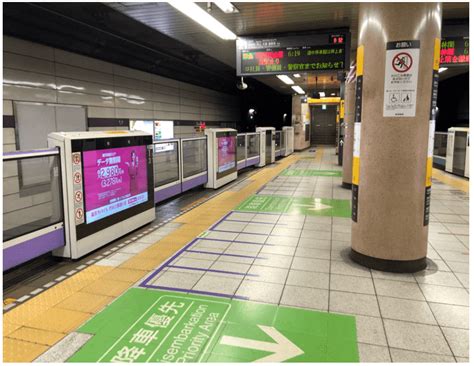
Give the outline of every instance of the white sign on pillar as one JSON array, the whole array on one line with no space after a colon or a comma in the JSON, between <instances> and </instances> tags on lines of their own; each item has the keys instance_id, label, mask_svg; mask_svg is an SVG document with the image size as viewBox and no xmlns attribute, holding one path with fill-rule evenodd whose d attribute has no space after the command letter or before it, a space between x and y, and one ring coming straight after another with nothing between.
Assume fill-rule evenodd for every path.
<instances>
[{"instance_id":1,"label":"white sign on pillar","mask_svg":"<svg viewBox=\"0 0 474 366\"><path fill-rule=\"evenodd\" d=\"M415 117L416 113L417 89L419 64L420 40L409 40L405 41L388 42L386 50L385 76L384 91L384 104L383 117Z\"/></svg>"},{"instance_id":2,"label":"white sign on pillar","mask_svg":"<svg viewBox=\"0 0 474 366\"><path fill-rule=\"evenodd\" d=\"M361 128L361 123L359 122L355 122L354 125L354 133L353 152L353 156L356 157L360 157L360 148Z\"/></svg>"}]
</instances>

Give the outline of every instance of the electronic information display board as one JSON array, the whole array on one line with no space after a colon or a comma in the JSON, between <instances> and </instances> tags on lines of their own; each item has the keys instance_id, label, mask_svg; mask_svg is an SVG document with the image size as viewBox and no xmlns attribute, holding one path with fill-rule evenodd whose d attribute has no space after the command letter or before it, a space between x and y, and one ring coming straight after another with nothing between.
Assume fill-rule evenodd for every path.
<instances>
[{"instance_id":1,"label":"electronic information display board","mask_svg":"<svg viewBox=\"0 0 474 366\"><path fill-rule=\"evenodd\" d=\"M440 57L440 65L446 67L450 66L463 65L469 65L469 37L446 37L441 40Z\"/></svg>"},{"instance_id":2,"label":"electronic information display board","mask_svg":"<svg viewBox=\"0 0 474 366\"><path fill-rule=\"evenodd\" d=\"M346 70L349 66L350 32L326 33L309 33L290 36L280 35L259 38L253 37L239 37L236 42L236 54L237 76L248 76L267 75L286 74L306 72Z\"/></svg>"}]
</instances>

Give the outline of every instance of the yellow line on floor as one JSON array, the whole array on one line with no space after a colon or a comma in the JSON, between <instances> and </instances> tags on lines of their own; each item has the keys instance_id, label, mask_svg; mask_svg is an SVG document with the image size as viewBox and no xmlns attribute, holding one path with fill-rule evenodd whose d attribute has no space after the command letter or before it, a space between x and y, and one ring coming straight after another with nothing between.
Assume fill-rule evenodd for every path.
<instances>
[{"instance_id":1,"label":"yellow line on floor","mask_svg":"<svg viewBox=\"0 0 474 366\"><path fill-rule=\"evenodd\" d=\"M442 171L438 169L433 169L432 176L434 178L439 181L456 189L458 189L467 193L469 193L469 180L464 178L455 176L449 173Z\"/></svg>"}]
</instances>

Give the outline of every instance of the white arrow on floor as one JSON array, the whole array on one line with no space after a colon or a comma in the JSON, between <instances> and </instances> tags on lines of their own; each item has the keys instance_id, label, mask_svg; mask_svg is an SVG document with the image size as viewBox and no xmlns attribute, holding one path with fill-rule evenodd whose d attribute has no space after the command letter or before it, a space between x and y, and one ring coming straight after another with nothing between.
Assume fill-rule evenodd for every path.
<instances>
[{"instance_id":1,"label":"white arrow on floor","mask_svg":"<svg viewBox=\"0 0 474 366\"><path fill-rule=\"evenodd\" d=\"M332 206L326 205L322 203L318 202L313 203L315 204L295 204L295 206L304 207L308 207L307 210L311 210L316 211L332 208Z\"/></svg>"},{"instance_id":2,"label":"white arrow on floor","mask_svg":"<svg viewBox=\"0 0 474 366\"><path fill-rule=\"evenodd\" d=\"M220 343L225 345L263 351L272 352L272 354L256 360L253 362L282 362L300 355L304 354L304 352L284 336L276 329L273 327L258 325L258 327L274 340L276 343L261 341L229 336L223 336Z\"/></svg>"}]
</instances>

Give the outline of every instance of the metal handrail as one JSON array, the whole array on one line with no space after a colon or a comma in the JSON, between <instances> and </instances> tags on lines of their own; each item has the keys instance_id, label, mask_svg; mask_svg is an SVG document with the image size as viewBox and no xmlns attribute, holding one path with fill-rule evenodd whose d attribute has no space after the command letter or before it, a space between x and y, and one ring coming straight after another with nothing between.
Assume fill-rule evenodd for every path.
<instances>
[{"instance_id":1,"label":"metal handrail","mask_svg":"<svg viewBox=\"0 0 474 366\"><path fill-rule=\"evenodd\" d=\"M21 159L32 158L43 157L55 155L59 155L59 148L52 148L50 149L33 150L23 151L5 152L2 157L4 161L9 160Z\"/></svg>"},{"instance_id":2,"label":"metal handrail","mask_svg":"<svg viewBox=\"0 0 474 366\"><path fill-rule=\"evenodd\" d=\"M207 140L207 136L202 136L198 137L184 138L180 138L181 141L185 141L200 140Z\"/></svg>"},{"instance_id":3,"label":"metal handrail","mask_svg":"<svg viewBox=\"0 0 474 366\"><path fill-rule=\"evenodd\" d=\"M170 143L174 142L178 142L181 140L178 138L174 138L170 139L163 139L155 141L153 141L154 146L155 144Z\"/></svg>"}]
</instances>

